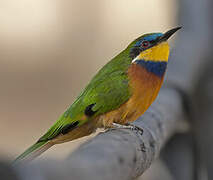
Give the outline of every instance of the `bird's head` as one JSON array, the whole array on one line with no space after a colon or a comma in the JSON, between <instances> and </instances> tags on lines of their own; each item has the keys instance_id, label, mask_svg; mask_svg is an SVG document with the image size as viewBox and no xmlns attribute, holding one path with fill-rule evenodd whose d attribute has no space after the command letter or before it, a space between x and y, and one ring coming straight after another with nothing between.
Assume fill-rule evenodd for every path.
<instances>
[{"instance_id":1,"label":"bird's head","mask_svg":"<svg viewBox=\"0 0 213 180\"><path fill-rule=\"evenodd\" d=\"M161 61L166 62L168 61L169 53L169 45L167 41L177 30L181 29L181 27L177 27L168 31L165 33L154 33L146 34L138 38L129 45L128 47L130 50L130 54L129 54L133 62L141 60L158 62Z\"/></svg>"}]
</instances>

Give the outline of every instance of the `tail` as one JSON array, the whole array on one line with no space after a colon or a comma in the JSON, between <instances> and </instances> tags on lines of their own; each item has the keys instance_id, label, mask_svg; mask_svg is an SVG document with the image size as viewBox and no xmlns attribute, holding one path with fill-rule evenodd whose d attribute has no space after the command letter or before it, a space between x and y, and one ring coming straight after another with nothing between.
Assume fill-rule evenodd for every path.
<instances>
[{"instance_id":1,"label":"tail","mask_svg":"<svg viewBox=\"0 0 213 180\"><path fill-rule=\"evenodd\" d=\"M16 158L13 162L13 164L17 164L23 162L28 162L34 159L48 149L52 146L54 146L52 145L54 144L49 141L41 141L43 142L38 142L33 145L30 147L24 152Z\"/></svg>"}]
</instances>

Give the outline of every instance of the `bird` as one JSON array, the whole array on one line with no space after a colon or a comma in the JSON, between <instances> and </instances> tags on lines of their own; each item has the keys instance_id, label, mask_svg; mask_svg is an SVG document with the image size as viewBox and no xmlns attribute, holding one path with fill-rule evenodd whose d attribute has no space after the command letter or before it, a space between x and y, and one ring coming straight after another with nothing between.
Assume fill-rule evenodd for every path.
<instances>
[{"instance_id":1,"label":"bird","mask_svg":"<svg viewBox=\"0 0 213 180\"><path fill-rule=\"evenodd\" d=\"M150 33L142 35L129 44L123 51L101 68L71 105L47 131L44 135L39 138L37 142L30 147L15 159L13 163L23 162L27 162L32 160L54 145L74 140L93 133L98 128L108 128L131 127L130 123L134 121L142 115L146 111L156 98L162 85L167 67L169 56L170 48L168 40L173 34L182 27L176 27L164 33Z\"/></svg>"}]
</instances>

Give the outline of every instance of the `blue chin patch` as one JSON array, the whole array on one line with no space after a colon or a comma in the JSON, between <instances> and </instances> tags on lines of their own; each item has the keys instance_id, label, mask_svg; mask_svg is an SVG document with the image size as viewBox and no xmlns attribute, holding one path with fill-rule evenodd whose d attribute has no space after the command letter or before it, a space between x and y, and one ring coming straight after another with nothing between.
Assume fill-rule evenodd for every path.
<instances>
[{"instance_id":1,"label":"blue chin patch","mask_svg":"<svg viewBox=\"0 0 213 180\"><path fill-rule=\"evenodd\" d=\"M152 73L160 77L162 77L164 74L166 70L167 66L167 62L158 62L150 61L140 60L136 60L135 63L145 68L147 71Z\"/></svg>"}]
</instances>

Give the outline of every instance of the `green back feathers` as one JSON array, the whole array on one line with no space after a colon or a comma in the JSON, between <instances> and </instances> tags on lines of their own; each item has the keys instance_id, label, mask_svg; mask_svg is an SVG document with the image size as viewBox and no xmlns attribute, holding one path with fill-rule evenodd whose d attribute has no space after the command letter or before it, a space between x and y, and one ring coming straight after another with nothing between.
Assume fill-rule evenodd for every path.
<instances>
[{"instance_id":1,"label":"green back feathers","mask_svg":"<svg viewBox=\"0 0 213 180\"><path fill-rule=\"evenodd\" d=\"M122 52L105 65L94 77L80 94L71 106L61 116L45 134L33 145L29 148L14 161L16 162L29 156L29 157L34 154L38 154L44 150L49 148L48 142L52 139L66 131L66 128L76 128L80 126L86 122L99 115L108 112L117 108L127 101L131 95L131 91L129 87L127 74L127 70L131 63L131 59L129 56L129 51L132 45L130 45ZM86 115L87 118L81 118Z\"/></svg>"},{"instance_id":2,"label":"green back feathers","mask_svg":"<svg viewBox=\"0 0 213 180\"><path fill-rule=\"evenodd\" d=\"M55 123L47 132L46 134L39 139L39 141L46 141L52 139L61 133L64 127L70 124L72 124L78 121L78 123L76 127L80 126L86 122L90 119L99 115L117 108L121 105L128 100L131 94L128 83L127 70L131 63L131 59L129 57L129 53L128 48L114 58L101 69L94 77L86 87L80 94L72 105L68 109ZM95 112L93 116L83 120L81 119L85 114L85 110L89 105L93 105L91 110Z\"/></svg>"}]
</instances>

